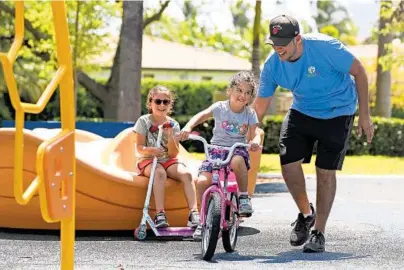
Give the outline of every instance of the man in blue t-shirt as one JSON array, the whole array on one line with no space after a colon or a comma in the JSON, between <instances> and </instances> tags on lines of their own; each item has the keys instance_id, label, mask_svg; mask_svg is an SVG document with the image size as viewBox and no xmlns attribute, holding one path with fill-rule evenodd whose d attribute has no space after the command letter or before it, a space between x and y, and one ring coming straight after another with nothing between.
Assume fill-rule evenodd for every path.
<instances>
[{"instance_id":1,"label":"man in blue t-shirt","mask_svg":"<svg viewBox=\"0 0 404 270\"><path fill-rule=\"evenodd\" d=\"M358 100L359 106L358 132L361 136L363 130L366 135L369 144L372 139L374 130L369 111L369 99L367 75L361 62L347 50L341 42L331 37L321 34L307 34L301 35L298 22L292 17L285 15L281 15L272 19L269 26L270 36L266 43L273 46L273 50L265 62L262 70L258 95L253 105L261 122L269 106L276 88L280 86L289 90L293 93L293 103L282 124L279 143L282 173L289 190L297 205L300 212L290 235L290 243L294 246L304 245L303 252L323 252L325 248L325 226L334 200L336 189L336 170L341 170L348 145L348 140L354 119ZM317 142L316 172L317 176L317 192L316 213L313 205L309 202L305 187L305 180L301 164L310 162L313 149L315 142Z\"/></svg>"}]
</instances>

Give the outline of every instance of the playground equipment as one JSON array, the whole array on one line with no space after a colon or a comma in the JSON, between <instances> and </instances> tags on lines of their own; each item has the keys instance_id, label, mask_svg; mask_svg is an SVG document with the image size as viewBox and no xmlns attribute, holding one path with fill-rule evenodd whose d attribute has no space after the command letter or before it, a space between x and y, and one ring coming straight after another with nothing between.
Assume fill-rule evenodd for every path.
<instances>
[{"instance_id":1,"label":"playground equipment","mask_svg":"<svg viewBox=\"0 0 404 270\"><path fill-rule=\"evenodd\" d=\"M58 68L55 76L51 81L36 104L30 104L21 102L12 66L22 45L24 37L24 1L15 1L15 38L8 54L0 53L0 59L12 104L15 110L16 125L14 145L14 195L17 202L21 205L27 205L35 194L39 191L41 213L45 221L50 223L61 222L61 269L73 269L74 263L75 207L75 139L74 135L75 125L74 94L69 36L65 5L64 1L51 1L58 59ZM36 173L33 180L27 189L23 192L24 137L23 130L25 113L32 113L37 114L42 112L58 85L60 89L61 119L62 130L56 135L40 144L36 156Z\"/></svg>"},{"instance_id":2,"label":"playground equipment","mask_svg":"<svg viewBox=\"0 0 404 270\"><path fill-rule=\"evenodd\" d=\"M75 223L76 230L134 230L140 224L149 180L147 177L136 175L135 171L136 158L134 150L135 137L132 128L124 130L114 138L103 138L95 134L75 129L76 161L76 196ZM0 148L2 152L0 156L0 227L31 229L59 229L59 223L48 223L44 221L39 210L39 197L34 195L30 203L24 206L19 205L14 198L13 191L13 166L15 128L0 128ZM57 129L39 129L29 130L23 129L24 143L23 185L27 187L36 174L36 152L40 144L61 131ZM182 183L169 178L165 184L165 199L166 213L171 226L176 227L186 226L189 210L183 189ZM251 162L251 168L249 172L249 194L253 194L255 187L255 181L260 163L261 153L257 152L250 152ZM201 161L197 160L180 145L180 157L192 171L196 175ZM152 194L149 212L153 216L155 212L154 198Z\"/></svg>"},{"instance_id":3,"label":"playground equipment","mask_svg":"<svg viewBox=\"0 0 404 270\"><path fill-rule=\"evenodd\" d=\"M134 139L133 132L129 129L122 131L115 139L105 139L93 134L75 129L74 93L69 36L66 13L65 1L51 1L58 59L58 70L36 104L21 103L12 67L24 39L24 1L15 1L15 39L8 53L0 53L0 59L12 104L15 110L15 128L0 129L0 148L2 152L0 156L0 227L36 229L60 229L61 269L74 269L74 248L75 230L115 230L134 229L141 219L142 208L149 179L133 173L136 159L133 152ZM24 129L24 117L26 113L40 114L46 106L58 85L60 90L61 118L61 129L28 131ZM185 198L176 195L182 188L181 184L170 179L166 183L166 195L167 215L172 226L183 226L181 222L186 222L188 209ZM255 167L249 172L250 183L249 192L253 192L261 156L252 154L252 161ZM182 148L180 155L187 159L190 167L195 160Z\"/></svg>"}]
</instances>

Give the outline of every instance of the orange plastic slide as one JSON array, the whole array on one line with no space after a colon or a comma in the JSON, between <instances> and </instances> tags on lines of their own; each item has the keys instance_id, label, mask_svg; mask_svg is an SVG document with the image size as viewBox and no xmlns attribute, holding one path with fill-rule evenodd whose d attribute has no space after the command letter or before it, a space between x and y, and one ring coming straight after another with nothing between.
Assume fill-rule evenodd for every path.
<instances>
[{"instance_id":1,"label":"orange plastic slide","mask_svg":"<svg viewBox=\"0 0 404 270\"><path fill-rule=\"evenodd\" d=\"M114 138L104 138L92 133L81 130L76 130L76 171L77 175L76 192L76 230L126 230L135 229L140 223L148 182L148 178L134 174L136 159L134 149L134 134L131 128L124 130ZM59 229L60 223L47 223L43 220L41 215L38 195L34 196L28 205L22 206L17 203L13 194L13 182L14 144L15 128L0 128L0 227L11 228L36 229ZM24 130L24 190L36 176L36 153L40 144L58 133L60 129L35 129L31 130ZM186 226L188 208L181 182L168 179L166 185L165 203L167 216L170 226ZM261 157L261 152L251 152L251 169L249 173L249 193L253 195ZM200 161L196 160L181 146L180 156L192 170L195 178ZM150 214L154 216L154 200L152 195L150 209ZM265 136L261 130L262 143Z\"/></svg>"}]
</instances>

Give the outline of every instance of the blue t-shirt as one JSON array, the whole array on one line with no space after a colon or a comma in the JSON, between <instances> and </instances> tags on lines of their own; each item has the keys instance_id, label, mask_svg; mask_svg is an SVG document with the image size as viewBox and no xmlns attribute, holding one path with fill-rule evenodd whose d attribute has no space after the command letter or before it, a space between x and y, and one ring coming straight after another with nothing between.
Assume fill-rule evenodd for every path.
<instances>
[{"instance_id":1,"label":"blue t-shirt","mask_svg":"<svg viewBox=\"0 0 404 270\"><path fill-rule=\"evenodd\" d=\"M321 34L307 34L302 36L303 48L303 52L300 58L294 62L281 61L278 55L273 51L266 60L261 74L260 83L258 94L259 97L269 97L273 95L278 85L289 90L293 93L293 103L291 108L309 116L322 119L327 119L345 115L352 115L356 112L357 98L357 94L355 81L349 73L354 57L341 42L331 37Z\"/></svg>"}]
</instances>

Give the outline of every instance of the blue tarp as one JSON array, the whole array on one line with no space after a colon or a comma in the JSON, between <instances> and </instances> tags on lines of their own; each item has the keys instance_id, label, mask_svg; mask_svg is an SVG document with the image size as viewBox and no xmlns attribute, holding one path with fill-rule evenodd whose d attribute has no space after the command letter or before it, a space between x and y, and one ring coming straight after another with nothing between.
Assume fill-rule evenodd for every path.
<instances>
[{"instance_id":1,"label":"blue tarp","mask_svg":"<svg viewBox=\"0 0 404 270\"><path fill-rule=\"evenodd\" d=\"M91 132L106 138L113 138L123 130L133 126L135 122L91 122L78 121L76 124L76 129L79 129ZM24 121L24 128L31 130L37 128L60 128L61 125L59 121ZM2 127L15 127L15 121L9 120L2 120Z\"/></svg>"}]
</instances>

